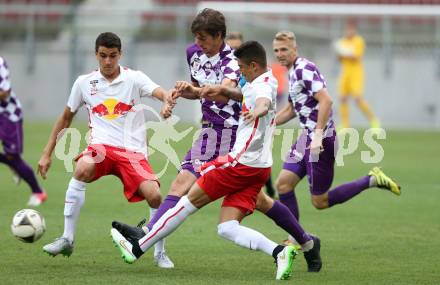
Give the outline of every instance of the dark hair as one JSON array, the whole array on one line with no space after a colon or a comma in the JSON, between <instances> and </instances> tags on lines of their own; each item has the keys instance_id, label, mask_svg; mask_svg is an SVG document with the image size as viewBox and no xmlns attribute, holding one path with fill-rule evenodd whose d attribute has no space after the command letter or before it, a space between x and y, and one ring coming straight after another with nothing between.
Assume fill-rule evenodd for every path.
<instances>
[{"instance_id":1,"label":"dark hair","mask_svg":"<svg viewBox=\"0 0 440 285\"><path fill-rule=\"evenodd\" d=\"M108 48L117 48L119 52L120 50L121 52L121 41L119 37L115 34L111 32L104 32L99 35L96 39L95 46L95 51L98 52L99 47L102 46Z\"/></svg>"},{"instance_id":2,"label":"dark hair","mask_svg":"<svg viewBox=\"0 0 440 285\"><path fill-rule=\"evenodd\" d=\"M244 43L236 50L235 49L234 55L239 59L248 65L252 62L252 61L257 63L261 67L266 68L267 66L266 53L264 47L259 43L255 41L248 41Z\"/></svg>"},{"instance_id":3,"label":"dark hair","mask_svg":"<svg viewBox=\"0 0 440 285\"><path fill-rule=\"evenodd\" d=\"M209 8L206 8L196 15L191 25L191 31L193 35L199 32L203 31L214 37L220 32L222 38L224 39L226 35L226 28L225 19L224 15L220 12Z\"/></svg>"}]
</instances>

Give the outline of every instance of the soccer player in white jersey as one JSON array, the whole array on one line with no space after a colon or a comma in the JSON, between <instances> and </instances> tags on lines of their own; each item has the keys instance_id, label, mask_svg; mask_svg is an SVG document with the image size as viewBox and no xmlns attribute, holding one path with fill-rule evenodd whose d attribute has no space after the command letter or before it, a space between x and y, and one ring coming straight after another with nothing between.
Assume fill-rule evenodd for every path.
<instances>
[{"instance_id":1,"label":"soccer player in white jersey","mask_svg":"<svg viewBox=\"0 0 440 285\"><path fill-rule=\"evenodd\" d=\"M180 226L187 217L206 205L224 196L220 216L220 221L218 227L218 234L226 239L234 242L238 245L254 250L261 251L273 257L277 264L276 279L288 279L291 275L293 260L296 254L295 247L278 245L257 231L240 225L241 220L254 211L258 194L269 176L272 164L271 146L273 137L277 83L270 70L267 69L266 56L264 49L259 43L253 41L245 43L233 53L237 56L241 73L246 77L247 83L242 87L243 99L243 111L239 121L236 141L231 152L225 156L220 156L216 159L202 165L201 170L202 175L191 188L188 194L182 197L174 208L169 209L155 224L150 232L140 239L127 235L123 235L114 227L111 231L113 240L121 252L124 259L127 263L132 263L159 240L168 235ZM234 88L229 92L241 93Z\"/></svg>"},{"instance_id":2,"label":"soccer player in white jersey","mask_svg":"<svg viewBox=\"0 0 440 285\"><path fill-rule=\"evenodd\" d=\"M231 32L225 37L225 42L234 50L238 49L243 42L243 34L240 32ZM269 178L265 185L267 195L272 198L276 197L275 196L275 190L272 184L272 179L270 175ZM245 80L243 76L240 77L239 85L243 85L245 84Z\"/></svg>"},{"instance_id":3,"label":"soccer player in white jersey","mask_svg":"<svg viewBox=\"0 0 440 285\"><path fill-rule=\"evenodd\" d=\"M95 181L104 175L115 175L122 181L124 188L124 194L129 202L136 202L146 200L150 207L150 216L154 215L155 209L161 204L161 195L159 189L159 182L149 164L147 160L146 131L142 127L141 131L137 128L143 125L145 119L142 113L141 97L151 96L164 102L162 113L167 118L170 114L171 95L140 71L135 71L119 65L119 61L121 57L121 42L119 37L113 33L107 32L99 35L96 40L95 47L96 57L100 68L88 74L79 76L73 85L69 99L63 113L55 123L47 144L39 161L38 170L42 177L46 179L57 138L62 130L69 127L76 113L81 106L86 106L89 115L90 142L87 148L76 160L76 166L66 192L64 212L64 233L52 243L45 245L42 250L53 256L60 254L70 256L73 251L74 235L81 208L85 200L85 191L88 183ZM163 241L158 244L155 250L155 262L161 267L169 268L174 266L165 253Z\"/></svg>"},{"instance_id":4,"label":"soccer player in white jersey","mask_svg":"<svg viewBox=\"0 0 440 285\"><path fill-rule=\"evenodd\" d=\"M175 95L183 97L187 99L200 100L203 117L202 129L198 138L194 143L182 162L182 167L176 178L172 183L168 194L155 215L150 221L146 227L138 228L115 221L111 225L121 232L140 237L152 229L154 225L165 212L176 205L182 196L186 195L192 186L201 175L199 171L201 164L215 159L219 156L225 155L231 151L237 137L237 131L241 109L242 94L238 92L230 92L232 86L234 90L240 77L238 64L232 50L224 41L226 34L225 17L221 12L208 8L203 10L196 16L191 25L191 30L195 37L195 43L187 49L187 58L192 82L177 81ZM280 227L296 239L302 247L309 271L318 271L321 267L319 239L308 235L296 221L294 216L285 205L268 197L262 190L257 197L257 209L271 219ZM241 82L246 83L246 79Z\"/></svg>"},{"instance_id":5,"label":"soccer player in white jersey","mask_svg":"<svg viewBox=\"0 0 440 285\"><path fill-rule=\"evenodd\" d=\"M335 156L337 152L336 132L332 116L332 100L328 93L324 78L314 63L297 55L297 46L295 35L291 32L278 32L275 37L273 43L274 54L280 63L289 69L289 104L276 115L276 124L281 125L298 116L302 132L299 138L292 146L291 150L288 154L278 178L276 185L281 202L287 206L299 221L299 212L294 188L307 175L313 204L317 209L325 209L348 201L367 189L374 187L382 188L400 196L400 187L397 183L382 172L378 167L374 167L368 174L358 179L330 189L333 181Z\"/></svg>"}]
</instances>

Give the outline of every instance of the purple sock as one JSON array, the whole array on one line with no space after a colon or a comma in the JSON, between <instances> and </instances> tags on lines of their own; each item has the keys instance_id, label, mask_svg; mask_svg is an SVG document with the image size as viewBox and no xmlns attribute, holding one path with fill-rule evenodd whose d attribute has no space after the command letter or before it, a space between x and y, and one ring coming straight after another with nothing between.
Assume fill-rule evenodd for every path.
<instances>
[{"instance_id":1,"label":"purple sock","mask_svg":"<svg viewBox=\"0 0 440 285\"><path fill-rule=\"evenodd\" d=\"M344 184L340 185L333 189L328 192L328 201L329 207L339 204L343 203L357 195L364 190L369 188L370 176L366 176L357 180Z\"/></svg>"},{"instance_id":2,"label":"purple sock","mask_svg":"<svg viewBox=\"0 0 440 285\"><path fill-rule=\"evenodd\" d=\"M279 194L279 198L280 202L287 206L287 207L292 213L296 218L299 222L299 209L297 199L295 193L295 191L292 191L287 193L281 194Z\"/></svg>"},{"instance_id":3,"label":"purple sock","mask_svg":"<svg viewBox=\"0 0 440 285\"><path fill-rule=\"evenodd\" d=\"M4 163L11 167L31 188L33 193L42 193L42 190L39 185L34 172L30 166L18 155L13 155L13 159L8 159L5 154L0 154L0 162Z\"/></svg>"},{"instance_id":4,"label":"purple sock","mask_svg":"<svg viewBox=\"0 0 440 285\"><path fill-rule=\"evenodd\" d=\"M275 222L279 226L296 239L301 245L305 243L311 239L311 238L304 230L299 223L295 217L287 207L278 201L275 201L273 207L268 211L265 214Z\"/></svg>"},{"instance_id":5,"label":"purple sock","mask_svg":"<svg viewBox=\"0 0 440 285\"><path fill-rule=\"evenodd\" d=\"M172 195L167 195L165 199L161 204L153 218L150 221L147 226L148 229L151 230L153 226L162 216L166 211L172 208L177 204L181 197L176 196Z\"/></svg>"}]
</instances>

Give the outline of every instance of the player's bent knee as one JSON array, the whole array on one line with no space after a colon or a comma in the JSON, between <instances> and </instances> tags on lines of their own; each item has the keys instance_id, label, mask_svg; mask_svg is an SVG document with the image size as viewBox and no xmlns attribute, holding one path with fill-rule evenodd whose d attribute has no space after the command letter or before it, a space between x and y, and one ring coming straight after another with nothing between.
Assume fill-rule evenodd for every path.
<instances>
[{"instance_id":1,"label":"player's bent knee","mask_svg":"<svg viewBox=\"0 0 440 285\"><path fill-rule=\"evenodd\" d=\"M171 195L181 197L185 195L188 191L190 189L185 189L187 188L182 185L183 184L173 183L171 186L168 194Z\"/></svg>"},{"instance_id":2,"label":"player's bent knee","mask_svg":"<svg viewBox=\"0 0 440 285\"><path fill-rule=\"evenodd\" d=\"M195 177L189 177L190 174L186 174L185 172L182 172L177 175L176 179L172 182L169 192L170 195L181 197L185 195L189 192L191 186L194 182L195 181Z\"/></svg>"},{"instance_id":3,"label":"player's bent knee","mask_svg":"<svg viewBox=\"0 0 440 285\"><path fill-rule=\"evenodd\" d=\"M87 182L91 182L95 176L95 168L94 164L88 163L85 162L80 160L77 165L75 169L74 176L77 180Z\"/></svg>"},{"instance_id":4,"label":"player's bent knee","mask_svg":"<svg viewBox=\"0 0 440 285\"><path fill-rule=\"evenodd\" d=\"M289 192L293 190L294 189L294 185L292 185L293 183L289 179L282 177L280 177L276 182L276 188L278 193L280 194L284 194Z\"/></svg>"},{"instance_id":5,"label":"player's bent knee","mask_svg":"<svg viewBox=\"0 0 440 285\"><path fill-rule=\"evenodd\" d=\"M276 183L276 188L279 194L284 194L290 191L291 190L291 186L283 180L277 180Z\"/></svg>"},{"instance_id":6,"label":"player's bent knee","mask_svg":"<svg viewBox=\"0 0 440 285\"><path fill-rule=\"evenodd\" d=\"M280 194L284 194L292 191L300 181L302 179L297 174L290 171L284 170L283 169L280 173L276 182L276 188L278 193Z\"/></svg>"},{"instance_id":7,"label":"player's bent knee","mask_svg":"<svg viewBox=\"0 0 440 285\"><path fill-rule=\"evenodd\" d=\"M154 208L158 208L160 205L162 200L161 199L161 195L159 194L153 193L155 194L148 195L148 197L145 197L150 207Z\"/></svg>"},{"instance_id":8,"label":"player's bent knee","mask_svg":"<svg viewBox=\"0 0 440 285\"><path fill-rule=\"evenodd\" d=\"M152 191L149 191L147 199L148 204L153 208L158 208L160 205L162 201L162 198L159 190L158 188Z\"/></svg>"},{"instance_id":9,"label":"player's bent knee","mask_svg":"<svg viewBox=\"0 0 440 285\"><path fill-rule=\"evenodd\" d=\"M93 179L94 175L94 171L93 171L86 169L75 170L74 177L80 181L89 182Z\"/></svg>"},{"instance_id":10,"label":"player's bent knee","mask_svg":"<svg viewBox=\"0 0 440 285\"><path fill-rule=\"evenodd\" d=\"M157 181L149 180L150 181L146 181L142 182L140 186L139 185L138 193L143 196L146 200L150 207L154 208L158 208L160 205L162 201L162 199L159 187Z\"/></svg>"},{"instance_id":11,"label":"player's bent knee","mask_svg":"<svg viewBox=\"0 0 440 285\"><path fill-rule=\"evenodd\" d=\"M312 203L315 208L319 210L325 209L328 208L328 199L327 199L323 197L312 197Z\"/></svg>"},{"instance_id":12,"label":"player's bent knee","mask_svg":"<svg viewBox=\"0 0 440 285\"><path fill-rule=\"evenodd\" d=\"M257 198L256 205L256 209L263 213L265 213L270 210L273 206L274 200L269 197L262 191L261 191Z\"/></svg>"}]
</instances>

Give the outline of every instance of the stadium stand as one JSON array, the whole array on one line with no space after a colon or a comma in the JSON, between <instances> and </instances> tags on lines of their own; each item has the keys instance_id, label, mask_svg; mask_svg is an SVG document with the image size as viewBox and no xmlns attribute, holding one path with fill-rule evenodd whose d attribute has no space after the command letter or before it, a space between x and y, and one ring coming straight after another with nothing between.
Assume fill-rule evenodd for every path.
<instances>
[{"instance_id":1,"label":"stadium stand","mask_svg":"<svg viewBox=\"0 0 440 285\"><path fill-rule=\"evenodd\" d=\"M0 4L5 8L0 10L0 35L2 39L17 38L23 37L26 32L31 26L40 39L54 39L62 29L64 23L72 18L65 11L73 5L76 5L82 2L77 0L0 0ZM29 11L32 11L33 16L29 16Z\"/></svg>"},{"instance_id":2,"label":"stadium stand","mask_svg":"<svg viewBox=\"0 0 440 285\"><path fill-rule=\"evenodd\" d=\"M403 5L401 4L410 5L440 5L440 0L363 0L320 0L310 1L300 0L251 0L253 1L245 0L240 1L243 2L278 2L301 3L318 3L341 4L367 4L398 5ZM156 0L155 2L160 5L193 5L202 1L198 0ZM238 0L223 0L223 2L235 2Z\"/></svg>"}]
</instances>

